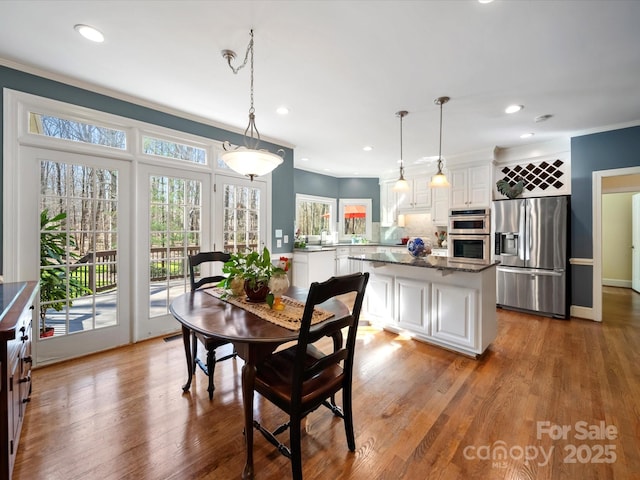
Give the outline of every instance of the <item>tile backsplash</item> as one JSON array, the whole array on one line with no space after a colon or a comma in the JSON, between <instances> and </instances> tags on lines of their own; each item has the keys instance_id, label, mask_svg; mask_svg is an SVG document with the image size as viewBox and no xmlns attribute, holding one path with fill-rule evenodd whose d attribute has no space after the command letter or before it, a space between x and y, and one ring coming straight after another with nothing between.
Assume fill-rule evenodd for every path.
<instances>
[{"instance_id":1,"label":"tile backsplash","mask_svg":"<svg viewBox=\"0 0 640 480\"><path fill-rule=\"evenodd\" d=\"M431 219L431 214L426 213L422 214L408 214L404 215L404 227L393 226L380 228L380 242L387 243L400 243L402 237L420 237L427 241L431 242L435 247L436 243L436 238L435 234L436 230L440 231L447 230L447 226L434 226Z\"/></svg>"}]
</instances>

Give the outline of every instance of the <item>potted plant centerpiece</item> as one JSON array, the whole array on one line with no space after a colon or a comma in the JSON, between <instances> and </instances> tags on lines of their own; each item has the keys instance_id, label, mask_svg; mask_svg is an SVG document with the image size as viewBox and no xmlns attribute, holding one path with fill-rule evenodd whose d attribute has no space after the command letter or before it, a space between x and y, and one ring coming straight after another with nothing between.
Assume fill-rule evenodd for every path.
<instances>
[{"instance_id":1,"label":"potted plant centerpiece","mask_svg":"<svg viewBox=\"0 0 640 480\"><path fill-rule=\"evenodd\" d=\"M284 274L284 269L276 266L272 263L270 254L266 246L261 253L254 251L243 253L240 252L231 254L230 260L225 263L222 269L223 272L229 276L218 285L224 288L230 289L234 295L238 295L240 282L249 301L258 303L265 302L270 291L269 285L269 281L273 275Z\"/></svg>"}]
</instances>

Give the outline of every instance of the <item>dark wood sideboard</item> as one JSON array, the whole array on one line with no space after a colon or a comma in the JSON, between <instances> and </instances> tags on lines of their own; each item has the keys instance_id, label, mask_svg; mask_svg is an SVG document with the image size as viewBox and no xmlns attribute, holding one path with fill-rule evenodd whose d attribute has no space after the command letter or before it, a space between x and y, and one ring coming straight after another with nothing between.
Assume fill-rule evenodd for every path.
<instances>
[{"instance_id":1,"label":"dark wood sideboard","mask_svg":"<svg viewBox=\"0 0 640 480\"><path fill-rule=\"evenodd\" d=\"M36 304L39 285L36 281L0 284L0 368L1 372L0 395L0 466L0 478L11 480L23 420L31 392L31 357L32 327L37 331L37 319Z\"/></svg>"}]
</instances>

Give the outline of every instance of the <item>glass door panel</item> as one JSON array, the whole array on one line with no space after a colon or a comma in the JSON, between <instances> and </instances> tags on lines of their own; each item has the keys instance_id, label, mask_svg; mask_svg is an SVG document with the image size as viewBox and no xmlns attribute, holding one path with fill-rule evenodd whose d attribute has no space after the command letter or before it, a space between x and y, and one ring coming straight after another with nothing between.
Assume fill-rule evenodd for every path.
<instances>
[{"instance_id":1,"label":"glass door panel","mask_svg":"<svg viewBox=\"0 0 640 480\"><path fill-rule=\"evenodd\" d=\"M148 338L177 330L178 326L169 309L171 302L190 288L188 256L199 252L203 241L208 242L206 227L209 223L205 216L210 211L209 176L167 168L144 166L140 176L140 192L144 192L138 225L139 249L142 254L138 265L140 272L144 272L145 298L139 313L140 320L136 326L136 339Z\"/></svg>"}]
</instances>

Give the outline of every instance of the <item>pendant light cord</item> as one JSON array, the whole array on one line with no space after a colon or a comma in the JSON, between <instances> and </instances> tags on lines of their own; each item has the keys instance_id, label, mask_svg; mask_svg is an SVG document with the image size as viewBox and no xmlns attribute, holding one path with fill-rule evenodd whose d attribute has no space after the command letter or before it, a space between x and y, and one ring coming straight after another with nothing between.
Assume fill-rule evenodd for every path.
<instances>
[{"instance_id":1,"label":"pendant light cord","mask_svg":"<svg viewBox=\"0 0 640 480\"><path fill-rule=\"evenodd\" d=\"M400 112L400 165L400 172L402 178L404 173L403 158L403 122L404 112Z\"/></svg>"}]
</instances>

